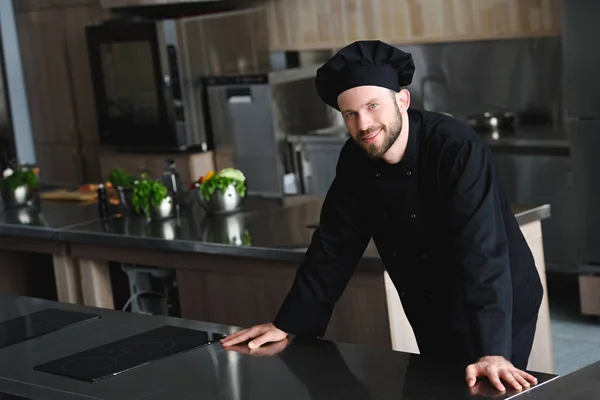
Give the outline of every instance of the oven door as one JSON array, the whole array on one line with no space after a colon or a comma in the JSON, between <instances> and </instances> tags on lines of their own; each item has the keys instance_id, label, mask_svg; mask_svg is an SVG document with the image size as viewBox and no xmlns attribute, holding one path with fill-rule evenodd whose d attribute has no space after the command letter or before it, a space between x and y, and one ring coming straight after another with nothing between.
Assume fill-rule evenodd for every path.
<instances>
[{"instance_id":1,"label":"oven door","mask_svg":"<svg viewBox=\"0 0 600 400\"><path fill-rule=\"evenodd\" d=\"M100 140L102 144L131 149L147 148L152 149L163 149L177 147L177 136L174 132L174 126L167 110L167 91L169 86L164 77L169 75L163 72L156 22L136 22L120 23L114 22L101 25L87 27L86 32L98 119Z\"/></svg>"}]
</instances>

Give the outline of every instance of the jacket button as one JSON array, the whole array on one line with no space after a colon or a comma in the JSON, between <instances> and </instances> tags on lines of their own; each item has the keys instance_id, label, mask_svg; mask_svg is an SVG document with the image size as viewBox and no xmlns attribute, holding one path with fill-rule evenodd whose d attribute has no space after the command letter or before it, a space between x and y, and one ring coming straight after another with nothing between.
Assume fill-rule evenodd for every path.
<instances>
[{"instance_id":1,"label":"jacket button","mask_svg":"<svg viewBox=\"0 0 600 400\"><path fill-rule=\"evenodd\" d=\"M426 253L422 253L421 255L423 259L426 259L427 258L427 254Z\"/></svg>"},{"instance_id":2,"label":"jacket button","mask_svg":"<svg viewBox=\"0 0 600 400\"><path fill-rule=\"evenodd\" d=\"M434 296L434 294L433 293L429 293L428 296L431 300Z\"/></svg>"},{"instance_id":3,"label":"jacket button","mask_svg":"<svg viewBox=\"0 0 600 400\"><path fill-rule=\"evenodd\" d=\"M400 294L401 296L405 296L407 294L403 291L401 291Z\"/></svg>"},{"instance_id":4,"label":"jacket button","mask_svg":"<svg viewBox=\"0 0 600 400\"><path fill-rule=\"evenodd\" d=\"M377 172L375 175L377 178L380 177L380 173Z\"/></svg>"},{"instance_id":5,"label":"jacket button","mask_svg":"<svg viewBox=\"0 0 600 400\"><path fill-rule=\"evenodd\" d=\"M388 219L388 215L385 213L383 213L383 217L384 219Z\"/></svg>"},{"instance_id":6,"label":"jacket button","mask_svg":"<svg viewBox=\"0 0 600 400\"><path fill-rule=\"evenodd\" d=\"M417 218L416 217L416 214L412 214L409 216L413 219Z\"/></svg>"},{"instance_id":7,"label":"jacket button","mask_svg":"<svg viewBox=\"0 0 600 400\"><path fill-rule=\"evenodd\" d=\"M395 253L394 251L392 254L393 257L396 257L397 255L396 251Z\"/></svg>"},{"instance_id":8,"label":"jacket button","mask_svg":"<svg viewBox=\"0 0 600 400\"><path fill-rule=\"evenodd\" d=\"M407 176L411 176L412 174L412 170L411 172L410 170L406 172L406 174Z\"/></svg>"}]
</instances>

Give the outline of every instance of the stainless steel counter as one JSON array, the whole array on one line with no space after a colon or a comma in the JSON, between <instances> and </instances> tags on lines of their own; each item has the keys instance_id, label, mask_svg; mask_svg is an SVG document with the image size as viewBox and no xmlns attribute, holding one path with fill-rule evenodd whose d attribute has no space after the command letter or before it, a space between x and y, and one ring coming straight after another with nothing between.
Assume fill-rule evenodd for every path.
<instances>
[{"instance_id":1,"label":"stainless steel counter","mask_svg":"<svg viewBox=\"0 0 600 400\"><path fill-rule=\"evenodd\" d=\"M97 208L95 204L85 206L67 203L43 203L40 211L34 213L33 223L15 217L0 219L0 235L51 238L65 243L84 244L195 253L216 254L300 263L311 240L314 228L318 223L323 199L316 197L286 207L273 201L254 198L249 198L244 210L236 214L219 217L207 216L197 202L191 201L180 208L176 217L162 221L147 222L145 218L138 215L118 214L105 220L97 218ZM514 211L520 225L550 217L550 205L532 207L514 205ZM382 270L383 266L375 248L372 244L367 249L358 268ZM12 210L7 215L29 215L34 211Z\"/></svg>"},{"instance_id":2,"label":"stainless steel counter","mask_svg":"<svg viewBox=\"0 0 600 400\"><path fill-rule=\"evenodd\" d=\"M89 204L42 201L38 207L31 207L16 209L0 210L0 235L4 235L25 236L33 238L48 239L54 239L58 240L58 231L69 226L91 221L98 219L98 207L96 203Z\"/></svg>"},{"instance_id":3,"label":"stainless steel counter","mask_svg":"<svg viewBox=\"0 0 600 400\"><path fill-rule=\"evenodd\" d=\"M91 383L34 370L35 366L165 325L225 334L237 331L236 327L158 316L148 316L0 294L0 322L48 308L54 308L96 314L100 318L46 334L31 340L0 349L0 392L36 399L52 400L61 399L125 399L129 400L154 399L268 400L273 399L299 400L312 399L350 400L387 399L409 400L476 399L509 399L520 393L510 390L502 395L494 391L486 381L480 381L475 390L467 388L464 379L464 366L440 362L412 354L320 340L311 342L288 341L269 346L249 354L244 345L226 351L218 342L164 358L113 376ZM538 379L538 384L524 392L534 394L553 382L559 383L561 378L534 372ZM134 353L135 345L128 349Z\"/></svg>"},{"instance_id":4,"label":"stainless steel counter","mask_svg":"<svg viewBox=\"0 0 600 400\"><path fill-rule=\"evenodd\" d=\"M561 125L531 125L527 126L518 126L511 130L503 130L493 133L481 133L480 135L495 153L523 154L538 155L569 156L570 152L570 143L567 132L565 127Z\"/></svg>"},{"instance_id":5,"label":"stainless steel counter","mask_svg":"<svg viewBox=\"0 0 600 400\"><path fill-rule=\"evenodd\" d=\"M548 383L547 385L540 386L536 391L532 391L523 395L522 400L588 400L600 398L600 379L597 378L600 374L600 361L595 363Z\"/></svg>"}]
</instances>

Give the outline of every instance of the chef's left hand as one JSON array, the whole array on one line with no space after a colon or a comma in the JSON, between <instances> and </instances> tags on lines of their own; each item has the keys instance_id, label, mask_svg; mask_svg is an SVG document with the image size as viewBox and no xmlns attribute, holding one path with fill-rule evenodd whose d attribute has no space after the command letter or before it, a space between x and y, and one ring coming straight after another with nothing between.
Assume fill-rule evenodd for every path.
<instances>
[{"instance_id":1,"label":"chef's left hand","mask_svg":"<svg viewBox=\"0 0 600 400\"><path fill-rule=\"evenodd\" d=\"M519 390L530 387L531 383L536 383L537 379L531 375L514 367L511 362L500 356L488 356L480 358L475 364L469 365L466 369L466 379L469 387L473 387L478 377L487 377L493 386L500 391L504 392L506 390L501 381L501 379L511 386L515 389Z\"/></svg>"}]
</instances>

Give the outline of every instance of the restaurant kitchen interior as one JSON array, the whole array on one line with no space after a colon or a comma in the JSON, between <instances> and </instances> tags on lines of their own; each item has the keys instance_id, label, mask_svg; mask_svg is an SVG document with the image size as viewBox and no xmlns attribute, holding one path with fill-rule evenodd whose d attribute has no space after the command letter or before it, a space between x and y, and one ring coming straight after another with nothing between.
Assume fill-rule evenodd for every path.
<instances>
[{"instance_id":1,"label":"restaurant kitchen interior","mask_svg":"<svg viewBox=\"0 0 600 400\"><path fill-rule=\"evenodd\" d=\"M141 345L165 355L214 344L231 328L269 321L286 293L318 224L323 197L334 177L339 152L349 136L340 114L323 103L315 90L315 71L340 48L273 49L273 9L268 1L194 1L152 7L132 0L79 0L66 4L31 0L0 4L1 63L0 96L0 170L16 164L34 165L40 186L22 204L3 193L0 208L0 293L68 303L40 312L32 303L6 298L32 313L33 332L17 334L16 344L51 333L121 318L108 312L99 317L86 306L163 318L167 327L148 322L139 330ZM600 4L590 0L560 1L560 32L549 34L448 41L414 41L393 43L413 56L417 69L409 89L413 108L445 113L472 126L489 146L520 225L536 259L546 291L531 365L550 365L538 373L564 375L600 361L600 255L597 244L600 194L596 173L600 109L595 98L600 88L593 74L600 68L600 59L589 39L600 34L590 15L600 16ZM405 352L419 351L376 249L371 242L334 314L326 338L337 342ZM88 351L49 352L32 364L18 366L87 382L106 381L153 358L131 358L112 332L110 341L90 339ZM141 181L143 174L159 179L173 194L173 206L162 205L164 214L150 220L134 210L130 196L107 182L117 166ZM199 188L199 178L233 169L243 173L246 198L218 205L232 208L226 213L212 215ZM61 26L61 18L68 22L53 34L57 45L33 45L52 26ZM89 358L101 363L88 369L66 368ZM98 213L98 192L107 196L105 215ZM15 308L2 313L4 322L19 316ZM172 324L173 317L202 322L198 325L186 322ZM76 394L93 395L85 389L75 382ZM5 378L0 366L0 393ZM202 332L196 337L183 327ZM216 361L223 357L206 349ZM25 323L16 319L10 329ZM41 386L54 387L47 378ZM71 391L66 384L55 390Z\"/></svg>"}]
</instances>

